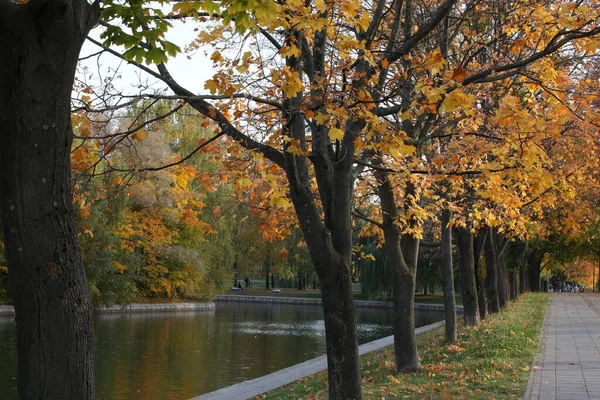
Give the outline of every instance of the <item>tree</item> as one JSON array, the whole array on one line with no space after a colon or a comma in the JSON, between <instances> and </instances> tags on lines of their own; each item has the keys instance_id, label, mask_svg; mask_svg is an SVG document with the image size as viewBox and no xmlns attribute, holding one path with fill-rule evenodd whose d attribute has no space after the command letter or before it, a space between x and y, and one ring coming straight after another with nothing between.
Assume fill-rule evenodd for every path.
<instances>
[{"instance_id":1,"label":"tree","mask_svg":"<svg viewBox=\"0 0 600 400\"><path fill-rule=\"evenodd\" d=\"M0 2L0 58L4 70L0 77L0 179L1 213L9 275L16 315L18 356L17 384L20 397L24 399L90 399L94 397L92 318L92 309L81 257L72 210L70 170L70 155L72 136L70 113L71 90L80 49L88 33L99 17L99 6L83 0L34 0L22 5L5 0Z\"/></svg>"},{"instance_id":2,"label":"tree","mask_svg":"<svg viewBox=\"0 0 600 400\"><path fill-rule=\"evenodd\" d=\"M350 282L352 196L356 177L371 169L380 199L378 217L384 233L389 260L396 273L397 369L411 371L419 368L411 316L421 224L428 218L421 205L427 179L396 173L408 154L413 156L410 166L439 165L439 159L429 160L425 151L434 139L450 134L446 131L465 119L464 132L477 131L483 120L473 114L485 104L476 102L477 97L464 88L476 84L502 91L502 85L486 85L540 70L532 64L557 52L573 40L590 38L599 32L595 20L573 18L573 8L561 9L557 18L545 4L509 6L492 2L483 5L450 1L418 4L411 2L297 2L273 3L256 1L241 7L235 2L213 3L185 2L176 5L171 15L136 4L106 9L106 44L122 44L128 49L122 54L112 51L168 85L173 92L248 151L260 155L285 173L289 194L322 285L328 346L330 398L360 397ZM227 53L223 45L213 50L211 57L218 71L205 85L210 94L195 94L174 78L164 63L174 47L160 39L167 21L189 17L212 19L211 27L202 31L192 48L208 43L226 43L240 51ZM132 32L124 32L108 20L119 15ZM519 102L520 97L511 96L502 112ZM157 64L156 70L139 64L144 61Z\"/></svg>"},{"instance_id":3,"label":"tree","mask_svg":"<svg viewBox=\"0 0 600 400\"><path fill-rule=\"evenodd\" d=\"M447 342L452 343L456 342L457 338L456 309L455 298L453 260L452 253L452 227L451 223L452 215L452 210L444 210L440 219L441 227L441 242L443 281L444 300L445 310L445 337Z\"/></svg>"}]
</instances>

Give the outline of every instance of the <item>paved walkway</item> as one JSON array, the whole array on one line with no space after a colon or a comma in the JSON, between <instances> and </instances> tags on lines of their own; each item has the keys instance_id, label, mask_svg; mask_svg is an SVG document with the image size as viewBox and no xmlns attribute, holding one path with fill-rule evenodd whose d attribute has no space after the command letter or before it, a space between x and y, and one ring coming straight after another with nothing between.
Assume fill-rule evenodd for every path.
<instances>
[{"instance_id":1,"label":"paved walkway","mask_svg":"<svg viewBox=\"0 0 600 400\"><path fill-rule=\"evenodd\" d=\"M244 400L274 389L326 369L327 365L326 355L305 362L273 373L265 376L237 384L191 399L192 400ZM382 348L389 345L393 344L393 336L390 336L359 346L359 354L362 355ZM415 329L417 334L423 333L440 326L444 325L443 321Z\"/></svg>"},{"instance_id":2,"label":"paved walkway","mask_svg":"<svg viewBox=\"0 0 600 400\"><path fill-rule=\"evenodd\" d=\"M593 399L600 399L600 296L596 296L585 293L553 293L550 302L542 330L542 334L539 352L536 356L530 377L525 399L553 400L574 399L582 400Z\"/></svg>"}]
</instances>

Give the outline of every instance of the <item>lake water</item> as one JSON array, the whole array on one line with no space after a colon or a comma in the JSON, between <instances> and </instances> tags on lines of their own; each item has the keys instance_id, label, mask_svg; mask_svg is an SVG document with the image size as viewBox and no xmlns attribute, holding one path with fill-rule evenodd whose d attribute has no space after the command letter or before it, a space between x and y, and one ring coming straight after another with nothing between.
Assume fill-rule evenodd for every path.
<instances>
[{"instance_id":1,"label":"lake water","mask_svg":"<svg viewBox=\"0 0 600 400\"><path fill-rule=\"evenodd\" d=\"M185 311L176 312L99 314L95 320L95 366L97 399L187 399L246 380L256 378L313 358L325 353L324 323L321 307L279 304L233 303L219 302L213 312ZM15 326L11 318L0 318L0 399L16 399L16 349ZM392 310L366 308L356 308L360 345L392 334ZM443 319L442 312L418 313L417 327Z\"/></svg>"}]
</instances>

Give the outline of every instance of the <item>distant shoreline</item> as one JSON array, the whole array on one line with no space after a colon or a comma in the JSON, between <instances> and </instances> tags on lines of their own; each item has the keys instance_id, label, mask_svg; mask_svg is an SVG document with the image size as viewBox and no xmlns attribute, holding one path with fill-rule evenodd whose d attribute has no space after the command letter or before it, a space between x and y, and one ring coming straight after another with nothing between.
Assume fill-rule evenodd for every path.
<instances>
[{"instance_id":1,"label":"distant shoreline","mask_svg":"<svg viewBox=\"0 0 600 400\"><path fill-rule=\"evenodd\" d=\"M100 313L144 312L194 311L197 310L215 310L215 302L230 302L263 303L294 304L299 305L321 305L321 298L314 298L267 296L253 296L220 294L211 302L187 302L165 303L136 303L122 306L120 305L97 307L93 311ZM355 300L356 307L365 308L382 308L393 309L393 303L382 301ZM444 305L440 304L414 303L415 310L444 311ZM14 315L14 307L9 305L0 305L0 316L9 316ZM462 312L463 306L456 306L457 312Z\"/></svg>"},{"instance_id":2,"label":"distant shoreline","mask_svg":"<svg viewBox=\"0 0 600 400\"><path fill-rule=\"evenodd\" d=\"M192 311L215 310L215 302L213 302L182 303L155 303L120 305L96 307L93 312L104 313L140 312L159 312L182 311ZM0 305L0 316L7 316L14 315L14 307L7 305Z\"/></svg>"}]
</instances>

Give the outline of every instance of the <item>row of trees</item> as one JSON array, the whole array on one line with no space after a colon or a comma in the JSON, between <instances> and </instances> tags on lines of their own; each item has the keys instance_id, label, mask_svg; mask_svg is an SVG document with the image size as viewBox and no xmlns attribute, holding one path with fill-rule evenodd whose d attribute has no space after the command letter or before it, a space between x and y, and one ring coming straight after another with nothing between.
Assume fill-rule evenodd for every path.
<instances>
[{"instance_id":1,"label":"row of trees","mask_svg":"<svg viewBox=\"0 0 600 400\"><path fill-rule=\"evenodd\" d=\"M1 140L2 218L19 334L19 394L24 398L93 398L91 310L71 206L69 160L72 137L69 104L77 56L88 31L101 20L104 51L124 59L167 86L175 96L140 88L139 98L178 98L214 129L214 136L198 141L190 155L222 140L226 150L216 149L232 168L231 176L245 203L270 209L277 222L288 220L292 209L321 284L328 351L329 394L331 399L361 398L352 286L353 215L369 222L361 228L361 235L379 235L392 275L396 368L408 372L421 368L414 335L414 291L419 248L427 222L438 220L449 313L453 308L451 228L457 227L465 309L477 310L487 302L479 300L476 252L485 247L489 311L497 311L506 301L504 250L511 237L549 236L551 224L540 224L560 204L570 204L596 164L592 156L586 166L576 157L583 148L594 150L597 121L597 36L600 32L597 5L591 2L405 1L241 1L169 3L67 0L61 1L33 0L23 5L6 0L0 2L0 51L8 72L0 77L0 108L7 114L0 120ZM188 47L191 51L209 45L216 73L205 85L207 93L194 93L164 63L181 49L164 38L173 20L193 20L199 31ZM94 133L85 143L101 142L102 161L111 165L110 148ZM97 103L80 96L79 108L98 112ZM124 140L142 139L141 128L119 133ZM107 86L98 97L99 102L120 96ZM534 250L527 258L535 265L542 260ZM453 337L451 322L447 327L448 339ZM51 350L39 348L52 342Z\"/></svg>"}]
</instances>

